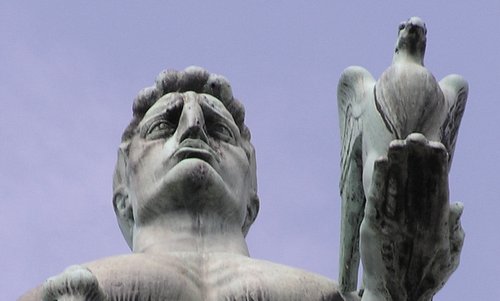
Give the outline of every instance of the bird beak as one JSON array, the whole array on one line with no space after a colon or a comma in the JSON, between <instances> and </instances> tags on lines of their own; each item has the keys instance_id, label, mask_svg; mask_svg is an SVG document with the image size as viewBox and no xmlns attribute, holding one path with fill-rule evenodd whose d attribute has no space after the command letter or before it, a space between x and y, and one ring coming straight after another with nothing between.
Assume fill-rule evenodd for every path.
<instances>
[{"instance_id":1,"label":"bird beak","mask_svg":"<svg viewBox=\"0 0 500 301\"><path fill-rule=\"evenodd\" d=\"M419 32L425 36L427 32L427 30L425 24L421 19L413 17L414 18L410 18L406 23L406 26L405 26L408 31L409 34L414 34L419 33Z\"/></svg>"},{"instance_id":2,"label":"bird beak","mask_svg":"<svg viewBox=\"0 0 500 301\"><path fill-rule=\"evenodd\" d=\"M411 24L411 23L407 25L408 33L411 34L417 34L415 33L420 32L425 35L426 31L424 27L423 29L421 26L415 24Z\"/></svg>"}]
</instances>

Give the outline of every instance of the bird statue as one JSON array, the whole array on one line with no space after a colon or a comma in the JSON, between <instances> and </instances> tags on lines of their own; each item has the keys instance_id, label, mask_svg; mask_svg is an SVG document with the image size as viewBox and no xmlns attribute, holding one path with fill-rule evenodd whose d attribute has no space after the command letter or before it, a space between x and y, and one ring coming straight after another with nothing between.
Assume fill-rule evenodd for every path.
<instances>
[{"instance_id":1,"label":"bird statue","mask_svg":"<svg viewBox=\"0 0 500 301\"><path fill-rule=\"evenodd\" d=\"M338 84L337 95L341 139L342 143L340 189L342 204L339 284L342 292L351 292L357 289L358 270L360 257L359 244L360 226L364 216L366 197L370 191L375 160L386 155L391 141L404 139L412 133L422 133L428 140L442 143L448 152L448 172L450 167L459 127L466 103L468 92L468 83L460 75L450 75L438 82L428 69L424 67L424 59L427 29L424 22L418 17L413 17L399 25L398 37L392 63L383 73L377 82L366 69L358 66L352 66L343 71Z\"/></svg>"}]
</instances>

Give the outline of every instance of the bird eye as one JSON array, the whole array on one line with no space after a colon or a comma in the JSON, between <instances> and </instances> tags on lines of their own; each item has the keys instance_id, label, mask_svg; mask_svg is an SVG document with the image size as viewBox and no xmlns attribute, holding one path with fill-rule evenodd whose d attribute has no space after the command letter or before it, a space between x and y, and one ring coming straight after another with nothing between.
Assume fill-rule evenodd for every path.
<instances>
[{"instance_id":1,"label":"bird eye","mask_svg":"<svg viewBox=\"0 0 500 301\"><path fill-rule=\"evenodd\" d=\"M400 31L404 29L406 25L405 24L404 22L400 24L398 28L399 30Z\"/></svg>"}]
</instances>

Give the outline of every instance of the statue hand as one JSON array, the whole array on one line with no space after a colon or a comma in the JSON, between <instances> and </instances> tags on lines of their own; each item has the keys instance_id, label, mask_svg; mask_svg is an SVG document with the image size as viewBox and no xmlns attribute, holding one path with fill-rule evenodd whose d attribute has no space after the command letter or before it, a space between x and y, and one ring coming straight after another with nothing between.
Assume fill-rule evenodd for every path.
<instances>
[{"instance_id":1,"label":"statue hand","mask_svg":"<svg viewBox=\"0 0 500 301\"><path fill-rule=\"evenodd\" d=\"M367 197L365 215L360 232L360 249L364 272L363 278L365 287L363 300L403 300L428 301L441 288L457 267L464 238L464 233L460 224L460 217L464 207L460 204L448 205L448 161L446 149L441 143L428 142L422 134L412 134L405 140L395 140L390 145L387 158L380 159L375 162L372 187Z\"/></svg>"},{"instance_id":2,"label":"statue hand","mask_svg":"<svg viewBox=\"0 0 500 301\"><path fill-rule=\"evenodd\" d=\"M43 286L43 301L105 301L108 300L100 287L97 279L90 270L82 266L76 265L68 268L62 273L46 280Z\"/></svg>"}]
</instances>

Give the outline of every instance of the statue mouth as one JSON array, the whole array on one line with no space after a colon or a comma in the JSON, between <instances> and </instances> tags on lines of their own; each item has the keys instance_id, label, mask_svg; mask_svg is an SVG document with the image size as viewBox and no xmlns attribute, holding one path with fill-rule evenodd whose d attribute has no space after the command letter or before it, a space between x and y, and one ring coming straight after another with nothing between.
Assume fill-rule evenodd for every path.
<instances>
[{"instance_id":1,"label":"statue mouth","mask_svg":"<svg viewBox=\"0 0 500 301\"><path fill-rule=\"evenodd\" d=\"M199 159L205 161L211 165L215 162L218 162L217 157L214 151L203 141L199 139L185 139L179 146L179 147L173 155L173 157L177 158L179 162L185 159Z\"/></svg>"}]
</instances>

